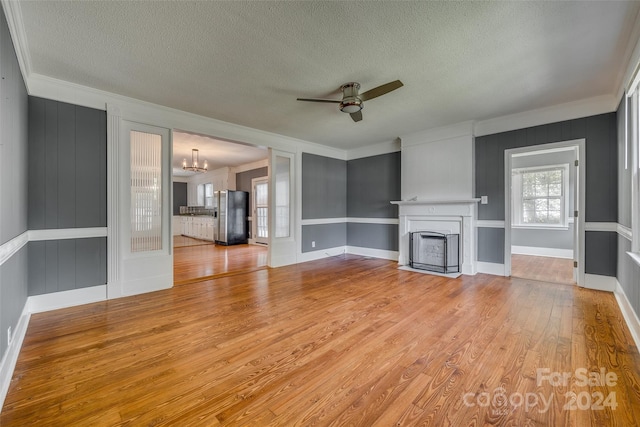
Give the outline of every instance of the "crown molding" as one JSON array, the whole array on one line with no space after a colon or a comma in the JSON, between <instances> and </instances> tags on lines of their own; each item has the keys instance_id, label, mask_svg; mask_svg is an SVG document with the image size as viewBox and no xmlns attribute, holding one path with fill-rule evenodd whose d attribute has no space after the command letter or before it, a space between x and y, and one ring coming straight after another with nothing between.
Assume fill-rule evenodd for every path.
<instances>
[{"instance_id":1,"label":"crown molding","mask_svg":"<svg viewBox=\"0 0 640 427\"><path fill-rule=\"evenodd\" d=\"M32 69L26 34L24 28L20 1L1 0L2 5L6 18L9 30L14 46L20 70L28 92L29 92L28 78L31 74Z\"/></svg>"},{"instance_id":2,"label":"crown molding","mask_svg":"<svg viewBox=\"0 0 640 427\"><path fill-rule=\"evenodd\" d=\"M474 121L466 121L450 125L438 127L402 136L401 137L401 144L402 148L409 146L418 145L462 137L473 137Z\"/></svg>"},{"instance_id":3,"label":"crown molding","mask_svg":"<svg viewBox=\"0 0 640 427\"><path fill-rule=\"evenodd\" d=\"M594 97L544 108L527 111L476 122L474 129L474 136L481 136L522 129L535 126L581 118L616 111L618 103L617 99L612 95L604 95L602 96Z\"/></svg>"},{"instance_id":4,"label":"crown molding","mask_svg":"<svg viewBox=\"0 0 640 427\"><path fill-rule=\"evenodd\" d=\"M347 150L346 156L346 160L352 160L397 152L401 151L401 143L400 138L396 138L395 140L366 146L360 147L353 149Z\"/></svg>"},{"instance_id":5,"label":"crown molding","mask_svg":"<svg viewBox=\"0 0 640 427\"><path fill-rule=\"evenodd\" d=\"M625 52L624 56L625 64L624 68L620 69L619 74L614 87L616 100L620 100L626 90L631 83L632 78L640 60L640 9L632 22L634 22L628 42L625 48Z\"/></svg>"}]
</instances>

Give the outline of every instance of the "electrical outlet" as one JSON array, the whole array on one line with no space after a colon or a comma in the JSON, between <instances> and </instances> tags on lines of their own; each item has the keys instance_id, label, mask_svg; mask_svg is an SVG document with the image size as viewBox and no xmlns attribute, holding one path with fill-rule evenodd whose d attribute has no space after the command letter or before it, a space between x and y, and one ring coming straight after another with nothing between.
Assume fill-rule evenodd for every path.
<instances>
[{"instance_id":1,"label":"electrical outlet","mask_svg":"<svg viewBox=\"0 0 640 427\"><path fill-rule=\"evenodd\" d=\"M481 196L481 204L488 204L488 196Z\"/></svg>"},{"instance_id":2,"label":"electrical outlet","mask_svg":"<svg viewBox=\"0 0 640 427\"><path fill-rule=\"evenodd\" d=\"M7 344L10 345L12 341L12 330L11 326L9 326L7 332Z\"/></svg>"},{"instance_id":3,"label":"electrical outlet","mask_svg":"<svg viewBox=\"0 0 640 427\"><path fill-rule=\"evenodd\" d=\"M315 248L316 244L316 242L314 241L311 242L311 247L314 248Z\"/></svg>"}]
</instances>

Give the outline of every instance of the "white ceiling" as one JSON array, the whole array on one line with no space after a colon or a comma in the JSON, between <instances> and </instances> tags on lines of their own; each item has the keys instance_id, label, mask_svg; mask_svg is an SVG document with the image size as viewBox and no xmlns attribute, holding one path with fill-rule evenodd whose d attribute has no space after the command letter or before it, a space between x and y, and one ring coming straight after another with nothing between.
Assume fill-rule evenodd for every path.
<instances>
[{"instance_id":1,"label":"white ceiling","mask_svg":"<svg viewBox=\"0 0 640 427\"><path fill-rule=\"evenodd\" d=\"M537 2L529 1L495 2L223 1L175 2L161 1L28 1L19 3L30 72L47 76L234 123L339 148L350 149L381 142L426 129L471 120L481 120L604 95L615 95L635 40L631 40L640 2ZM355 123L335 105L298 102L295 97L337 97L340 84L351 81L360 82L364 91L399 78L405 87L366 103L363 121Z\"/></svg>"},{"instance_id":2,"label":"white ceiling","mask_svg":"<svg viewBox=\"0 0 640 427\"><path fill-rule=\"evenodd\" d=\"M203 166L205 159L208 164L208 170L214 170L220 168L229 166L231 167L243 165L268 158L268 151L266 147L254 147L225 141L205 136L179 131L173 131L173 176L183 176L188 177L196 174L196 172L190 172L182 170L182 163L185 158L190 166L192 162L192 149L198 149L199 166Z\"/></svg>"}]
</instances>

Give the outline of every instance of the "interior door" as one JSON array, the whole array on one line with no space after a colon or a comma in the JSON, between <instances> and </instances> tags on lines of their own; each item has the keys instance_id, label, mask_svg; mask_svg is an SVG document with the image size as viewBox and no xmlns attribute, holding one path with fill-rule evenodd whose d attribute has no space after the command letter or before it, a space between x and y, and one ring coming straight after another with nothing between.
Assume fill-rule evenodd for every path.
<instances>
[{"instance_id":1,"label":"interior door","mask_svg":"<svg viewBox=\"0 0 640 427\"><path fill-rule=\"evenodd\" d=\"M122 126L119 175L120 201L120 251L122 271L121 295L131 295L171 287L173 283L173 266L171 250L171 199L170 130L133 122L123 121Z\"/></svg>"},{"instance_id":2,"label":"interior door","mask_svg":"<svg viewBox=\"0 0 640 427\"><path fill-rule=\"evenodd\" d=\"M264 178L257 178L252 180L253 207L252 218L252 235L254 238L255 243L268 245L269 232L268 209L269 198L268 197L268 177Z\"/></svg>"},{"instance_id":3,"label":"interior door","mask_svg":"<svg viewBox=\"0 0 640 427\"><path fill-rule=\"evenodd\" d=\"M579 278L579 268L580 250L579 239L580 233L579 220L578 216L585 213L579 211L579 197L580 175L579 160L574 161L575 175L574 194L573 201L574 211L570 213L574 218L573 249L573 279L575 283L580 283ZM576 217L575 212L579 212Z\"/></svg>"},{"instance_id":4,"label":"interior door","mask_svg":"<svg viewBox=\"0 0 640 427\"><path fill-rule=\"evenodd\" d=\"M269 267L275 267L297 263L297 251L295 229L295 167L295 154L274 149L270 149L269 164L269 208L268 212L269 218L269 240L268 263Z\"/></svg>"}]
</instances>

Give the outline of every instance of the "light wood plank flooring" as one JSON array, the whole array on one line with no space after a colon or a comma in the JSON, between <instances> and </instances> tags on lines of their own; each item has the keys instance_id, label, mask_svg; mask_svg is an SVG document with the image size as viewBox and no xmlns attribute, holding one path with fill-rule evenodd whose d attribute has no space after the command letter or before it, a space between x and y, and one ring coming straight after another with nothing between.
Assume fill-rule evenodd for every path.
<instances>
[{"instance_id":1,"label":"light wood plank flooring","mask_svg":"<svg viewBox=\"0 0 640 427\"><path fill-rule=\"evenodd\" d=\"M511 259L512 261L512 277L525 278L533 280L543 281L557 283L571 284L575 283L573 276L573 260L569 259L535 256L513 254Z\"/></svg>"},{"instance_id":2,"label":"light wood plank flooring","mask_svg":"<svg viewBox=\"0 0 640 427\"><path fill-rule=\"evenodd\" d=\"M398 270L395 262L351 256L342 256L276 269L267 269L175 287L168 290L33 315L0 419L1 426L160 426L288 426L299 425L410 426L637 426L640 420L640 358L612 294L561 285L478 274L452 279ZM616 374L608 385L582 385L577 369ZM569 376L566 384L558 380L566 372Z\"/></svg>"},{"instance_id":3,"label":"light wood plank flooring","mask_svg":"<svg viewBox=\"0 0 640 427\"><path fill-rule=\"evenodd\" d=\"M263 246L246 244L229 246L209 244L192 244L181 247L174 247L174 284L178 285L192 283L200 280L262 269L267 267L267 247Z\"/></svg>"}]
</instances>

